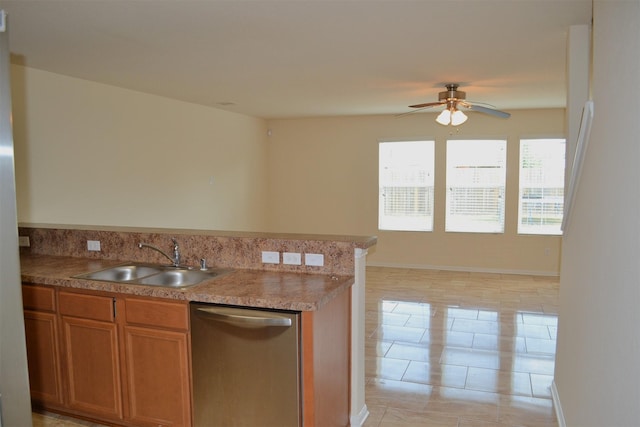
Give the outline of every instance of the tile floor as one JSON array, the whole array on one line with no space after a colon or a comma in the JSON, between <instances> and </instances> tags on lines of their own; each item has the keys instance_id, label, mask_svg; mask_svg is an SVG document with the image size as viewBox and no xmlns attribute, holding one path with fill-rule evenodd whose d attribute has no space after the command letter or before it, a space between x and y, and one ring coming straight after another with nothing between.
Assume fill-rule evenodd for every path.
<instances>
[{"instance_id":1,"label":"tile floor","mask_svg":"<svg viewBox=\"0 0 640 427\"><path fill-rule=\"evenodd\" d=\"M33 427L107 427L105 426L78 419L72 418L57 414L48 412L35 412L32 414L33 420Z\"/></svg>"},{"instance_id":2,"label":"tile floor","mask_svg":"<svg viewBox=\"0 0 640 427\"><path fill-rule=\"evenodd\" d=\"M426 426L435 427L557 427L549 388L553 377L559 282L557 278L545 277L369 267L367 271L366 318L366 401L370 414L364 427ZM34 427L78 427L92 424L51 414L46 415L34 414Z\"/></svg>"},{"instance_id":3,"label":"tile floor","mask_svg":"<svg viewBox=\"0 0 640 427\"><path fill-rule=\"evenodd\" d=\"M554 369L559 281L554 277L545 277L369 267L367 271L366 316L366 401L370 414L364 427L385 426L509 427L513 426L548 427L557 426L550 390Z\"/></svg>"}]
</instances>

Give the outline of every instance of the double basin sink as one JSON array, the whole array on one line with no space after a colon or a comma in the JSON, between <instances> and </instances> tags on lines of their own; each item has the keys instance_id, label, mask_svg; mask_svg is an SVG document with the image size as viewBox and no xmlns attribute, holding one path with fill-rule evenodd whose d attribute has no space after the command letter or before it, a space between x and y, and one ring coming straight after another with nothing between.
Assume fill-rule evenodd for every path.
<instances>
[{"instance_id":1,"label":"double basin sink","mask_svg":"<svg viewBox=\"0 0 640 427\"><path fill-rule=\"evenodd\" d=\"M185 267L178 267L139 263L129 263L97 271L74 276L74 278L102 281L176 288L181 288L195 285L204 281L218 277L230 271L231 270L213 269L198 270Z\"/></svg>"}]
</instances>

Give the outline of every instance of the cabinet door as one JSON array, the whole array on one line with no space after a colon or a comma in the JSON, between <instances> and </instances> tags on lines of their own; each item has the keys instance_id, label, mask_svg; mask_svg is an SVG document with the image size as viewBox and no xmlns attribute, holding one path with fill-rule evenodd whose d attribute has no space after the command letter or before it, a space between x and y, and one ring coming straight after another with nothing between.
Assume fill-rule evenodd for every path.
<instances>
[{"instance_id":1,"label":"cabinet door","mask_svg":"<svg viewBox=\"0 0 640 427\"><path fill-rule=\"evenodd\" d=\"M34 401L44 404L60 405L63 403L59 352L58 345L58 336L57 317L55 313L47 313L25 310L24 314L25 322L25 332L31 396Z\"/></svg>"},{"instance_id":2,"label":"cabinet door","mask_svg":"<svg viewBox=\"0 0 640 427\"><path fill-rule=\"evenodd\" d=\"M78 410L98 416L111 418L122 419L121 384L120 379L117 332L117 324L93 320L62 316L62 322L65 340L65 351L69 385L69 407Z\"/></svg>"},{"instance_id":3,"label":"cabinet door","mask_svg":"<svg viewBox=\"0 0 640 427\"><path fill-rule=\"evenodd\" d=\"M189 373L188 341L187 333L130 326L126 326L125 331L126 368L125 373L128 388L129 418L135 425L191 426L191 399Z\"/></svg>"}]
</instances>

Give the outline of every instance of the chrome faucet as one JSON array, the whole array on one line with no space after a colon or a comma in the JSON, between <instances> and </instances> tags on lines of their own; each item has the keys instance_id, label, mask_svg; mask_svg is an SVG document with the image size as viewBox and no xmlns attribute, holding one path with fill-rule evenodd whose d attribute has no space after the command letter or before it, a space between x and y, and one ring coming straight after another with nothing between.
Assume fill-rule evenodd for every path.
<instances>
[{"instance_id":1,"label":"chrome faucet","mask_svg":"<svg viewBox=\"0 0 640 427\"><path fill-rule=\"evenodd\" d=\"M173 258L173 262L175 267L179 267L181 262L181 255L179 250L179 246L176 239L172 237L173 249L173 253L174 257Z\"/></svg>"},{"instance_id":2,"label":"chrome faucet","mask_svg":"<svg viewBox=\"0 0 640 427\"><path fill-rule=\"evenodd\" d=\"M139 248L147 247L156 251L160 253L171 261L174 267L179 267L180 265L181 257L178 244L176 239L172 237L173 247L173 258L168 255L167 253L155 246L150 244L140 242L138 245Z\"/></svg>"}]
</instances>

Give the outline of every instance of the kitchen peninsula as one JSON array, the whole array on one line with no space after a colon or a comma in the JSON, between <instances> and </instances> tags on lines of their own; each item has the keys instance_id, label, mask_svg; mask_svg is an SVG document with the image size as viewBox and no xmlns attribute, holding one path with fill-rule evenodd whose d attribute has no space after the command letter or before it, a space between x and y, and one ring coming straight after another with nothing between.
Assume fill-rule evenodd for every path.
<instances>
[{"instance_id":1,"label":"kitchen peninsula","mask_svg":"<svg viewBox=\"0 0 640 427\"><path fill-rule=\"evenodd\" d=\"M35 403L47 409L120 425L193 425L190 357L191 348L188 306L191 301L246 307L295 311L300 313L301 426L360 425L367 414L364 402L364 267L367 250L376 244L376 237L329 236L108 227L69 226L20 224L19 233L31 246L21 248L21 265L28 341L30 376L50 374L48 378L32 378L32 395ZM179 243L183 263L197 267L203 258L209 267L232 270L220 277L181 289L79 279L73 276L129 262L168 263L158 252L138 248L138 243L144 242L169 251L172 237ZM106 385L93 392L90 380L81 378L96 370L82 366L81 358L86 350L74 347L86 339L89 325L102 331L101 339L109 346L109 357L103 360L109 374L98 377ZM148 342L160 342L167 346L167 368L153 389L140 379L149 374L144 370L163 362L155 355L153 360L144 362ZM262 252L278 253L280 262L284 253L301 254L301 264L263 263ZM154 389L170 392L176 397L167 403L162 398L150 399ZM305 265L305 254L322 255L322 265ZM95 249L98 244L100 251L88 250L89 240Z\"/></svg>"}]
</instances>

